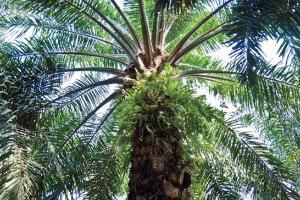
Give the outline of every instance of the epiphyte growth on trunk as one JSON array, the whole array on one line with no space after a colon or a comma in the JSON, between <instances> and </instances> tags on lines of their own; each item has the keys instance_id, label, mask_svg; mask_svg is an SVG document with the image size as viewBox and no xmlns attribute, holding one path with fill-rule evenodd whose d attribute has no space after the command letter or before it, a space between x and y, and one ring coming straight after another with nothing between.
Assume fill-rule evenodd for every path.
<instances>
[{"instance_id":1,"label":"epiphyte growth on trunk","mask_svg":"<svg viewBox=\"0 0 300 200\"><path fill-rule=\"evenodd\" d=\"M139 199L143 200L154 199L179 199L191 199L188 189L192 182L191 173L193 160L189 155L189 150L185 146L186 135L197 126L197 130L202 129L204 131L205 127L200 128L201 124L197 125L193 125L188 122L195 117L199 118L198 107L205 104L203 97L193 97L193 90L186 86L176 79L173 78L173 72L168 71L163 75L153 78L149 81L137 85L128 93L119 109L117 116L119 123L132 146L132 151L130 160L131 164L128 188L128 200Z\"/></svg>"}]
</instances>

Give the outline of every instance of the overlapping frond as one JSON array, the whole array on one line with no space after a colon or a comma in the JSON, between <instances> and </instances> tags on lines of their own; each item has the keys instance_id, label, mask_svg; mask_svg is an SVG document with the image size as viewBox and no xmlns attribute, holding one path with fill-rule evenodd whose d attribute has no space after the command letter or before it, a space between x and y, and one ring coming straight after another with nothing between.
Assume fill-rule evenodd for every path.
<instances>
[{"instance_id":1,"label":"overlapping frond","mask_svg":"<svg viewBox=\"0 0 300 200\"><path fill-rule=\"evenodd\" d=\"M227 70L222 70L222 67L218 61L214 62L210 61L205 62L205 59L201 59L203 60L196 65L186 63L182 63L180 66L185 70L179 74L178 77L192 77L201 80L208 80L213 82L209 85L210 90L224 98L230 100L238 106L249 109L255 109L259 112L263 113L268 111L269 108L276 107L285 110L295 111L299 110L299 81L296 74L283 67L273 66L268 65L263 71L257 72L257 74L253 74L247 75L249 80L245 80L245 74Z\"/></svg>"},{"instance_id":2,"label":"overlapping frond","mask_svg":"<svg viewBox=\"0 0 300 200\"><path fill-rule=\"evenodd\" d=\"M233 195L229 198L242 199L242 196L249 195L259 198L272 198L295 199L299 198L295 185L295 181L291 176L289 169L277 158L271 152L267 145L263 143L262 139L256 137L238 119L230 119L226 120L220 111L207 107L203 103L196 108L198 113L194 110L185 114L190 121L196 118L199 123L194 125L186 126L188 132L187 137L190 144L188 150L196 164L198 163L199 167L195 169L194 173L199 175L199 180L195 179L193 188L199 196L206 194L208 199L212 195L211 198L217 198L222 196ZM211 188L211 193L208 192ZM219 192L214 193L214 190Z\"/></svg>"},{"instance_id":3,"label":"overlapping frond","mask_svg":"<svg viewBox=\"0 0 300 200\"><path fill-rule=\"evenodd\" d=\"M252 80L256 82L254 85L250 84L242 85L244 84L238 85L233 84L231 88L228 88L223 90L226 93L222 93L222 89L220 91L221 95L229 96L234 102L239 103L243 106L250 108L254 108L261 112L267 112L270 107L276 107L288 110L298 110L299 103L298 100L299 92L299 88L298 83L290 79L291 77L295 77L293 74L284 72L284 70L280 69L274 71L279 72L277 75L263 76L256 75ZM231 90L231 92L228 91Z\"/></svg>"},{"instance_id":4,"label":"overlapping frond","mask_svg":"<svg viewBox=\"0 0 300 200\"><path fill-rule=\"evenodd\" d=\"M12 61L9 54L1 58L0 78L1 82L0 89L1 112L0 119L0 128L1 154L0 159L1 165L1 173L0 196L4 199L33 199L38 195L40 180L43 175L43 166L35 158L35 150L31 144L35 138L37 131L37 121L39 114L37 111L38 106L43 102L42 96L54 91L59 84L59 76L48 76L44 74L48 69L43 63L33 60L30 62ZM12 48L8 45L3 46L7 48ZM2 54L3 49L0 50Z\"/></svg>"},{"instance_id":5,"label":"overlapping frond","mask_svg":"<svg viewBox=\"0 0 300 200\"><path fill-rule=\"evenodd\" d=\"M86 173L87 179L83 182L83 187L87 192L86 197L100 199L113 199L123 192L122 184L124 184L125 177L128 173L127 171L129 164L129 150L124 143L122 145L121 139L122 135L115 135L109 138L110 137L106 137L111 134L114 130L113 124L109 124L109 125L102 129L102 134L106 135L102 140L93 145L91 150L92 156L89 160L89 164L88 166L90 170Z\"/></svg>"},{"instance_id":6,"label":"overlapping frond","mask_svg":"<svg viewBox=\"0 0 300 200\"><path fill-rule=\"evenodd\" d=\"M265 193L275 197L284 198L288 199L291 198L299 198L298 194L290 188L289 189L291 183L284 179L287 172L280 170L284 169L281 163L273 156L267 152L267 148L262 144L253 136L244 132L238 132L234 129L240 128L240 124L234 121L233 122L229 122L229 126L224 125L218 128L223 132L220 136L220 141L225 147L229 148L234 159L239 163L245 167L248 173L255 173L258 179L262 179L263 180L260 187L255 187L253 193L261 195L260 193ZM235 128L230 128L233 126Z\"/></svg>"},{"instance_id":7,"label":"overlapping frond","mask_svg":"<svg viewBox=\"0 0 300 200\"><path fill-rule=\"evenodd\" d=\"M26 143L30 138L32 133L15 125L15 120L16 116L12 115L9 111L4 110L4 103L1 109L0 134L0 140L1 152L0 161L1 165L0 169L1 175L0 182L0 198L5 199L25 199L23 200L33 199L39 191L38 190L39 179L41 178L43 167L38 163L36 161L32 155L32 149L29 148ZM3 114L5 111L5 115Z\"/></svg>"},{"instance_id":8,"label":"overlapping frond","mask_svg":"<svg viewBox=\"0 0 300 200\"><path fill-rule=\"evenodd\" d=\"M252 1L243 0L241 1L237 1L233 8L232 19L232 25L230 25L229 33L233 36L230 42L232 44L233 50L232 54L234 58L235 66L233 67L240 72L249 73L255 73L263 69L264 65L260 65L260 62L263 62L263 58L264 56L261 47L261 42L273 38L282 41L284 47L290 43L288 39L293 37L298 34L299 18L298 6L297 1L286 1L282 0L270 1L262 1L258 0Z\"/></svg>"},{"instance_id":9,"label":"overlapping frond","mask_svg":"<svg viewBox=\"0 0 300 200\"><path fill-rule=\"evenodd\" d=\"M245 177L247 177L243 175L243 171L232 164L228 164L228 160L224 159L224 154L220 157L213 155L206 154L207 157L201 156L199 162L194 164L197 166L193 171L195 175L194 182L192 189L195 194L195 198L200 199L241 199L247 192L245 187L244 189Z\"/></svg>"},{"instance_id":10,"label":"overlapping frond","mask_svg":"<svg viewBox=\"0 0 300 200\"><path fill-rule=\"evenodd\" d=\"M271 150L275 153L275 156L282 160L286 167L289 168L293 175L293 177L296 181L297 188L299 192L299 170L297 162L297 158L299 154L299 119L296 114L289 112L285 112L280 109L276 108L272 108L272 109L267 116L262 116L256 113L251 112L247 112L241 116L241 120L248 124L256 127L264 141L268 141L268 145Z\"/></svg>"}]
</instances>

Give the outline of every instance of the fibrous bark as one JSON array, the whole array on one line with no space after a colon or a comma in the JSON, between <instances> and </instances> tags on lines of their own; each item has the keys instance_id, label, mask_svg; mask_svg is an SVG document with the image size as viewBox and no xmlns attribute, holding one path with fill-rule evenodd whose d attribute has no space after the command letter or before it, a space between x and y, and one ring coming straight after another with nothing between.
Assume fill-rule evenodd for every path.
<instances>
[{"instance_id":1,"label":"fibrous bark","mask_svg":"<svg viewBox=\"0 0 300 200\"><path fill-rule=\"evenodd\" d=\"M183 163L182 149L180 144L181 140L181 136L178 130L173 126L165 123L159 116L172 117L173 113L168 109L162 106L158 106L153 112L149 112L145 118L138 121L132 139L133 148L131 158L131 163L128 200L148 200L152 199L163 200L186 200L190 199L188 192L188 188L190 184L191 180L190 174L186 170L184 162Z\"/></svg>"}]
</instances>

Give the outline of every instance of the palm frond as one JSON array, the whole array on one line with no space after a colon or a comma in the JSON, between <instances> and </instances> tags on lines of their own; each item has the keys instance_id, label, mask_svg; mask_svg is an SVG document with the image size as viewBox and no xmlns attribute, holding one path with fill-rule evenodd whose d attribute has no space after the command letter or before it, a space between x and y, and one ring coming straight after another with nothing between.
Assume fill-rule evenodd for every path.
<instances>
[{"instance_id":1,"label":"palm frond","mask_svg":"<svg viewBox=\"0 0 300 200\"><path fill-rule=\"evenodd\" d=\"M289 3L289 2L278 0L269 2L258 0L252 1L242 0L244 1L239 1L234 5L231 19L232 23L228 27L229 33L232 37L229 42L232 46L233 49L232 54L236 63L235 68L237 71L246 73L250 71L255 72L261 70L264 66L259 64L259 60L262 60L263 54L261 47L261 42L269 39L270 38L278 38L278 35L282 35L279 37L289 37L290 34L296 34L299 32L296 27L299 25L299 12L296 11L298 6L295 1Z\"/></svg>"},{"instance_id":2,"label":"palm frond","mask_svg":"<svg viewBox=\"0 0 300 200\"><path fill-rule=\"evenodd\" d=\"M280 108L288 110L298 110L298 104L299 86L296 75L287 71L284 68L270 67L259 75L251 75L251 83L238 83L236 84L232 82L232 86L230 83L225 87L217 84L210 89L220 95L231 100L235 103L250 109L255 109L260 112L264 113L274 106ZM226 77L232 77L236 76L241 78L235 79L239 82L240 79L244 80L244 74L235 73L235 72L228 71ZM215 72L217 74L223 73L226 74L226 71L220 72ZM214 75L214 70L212 72ZM228 86L227 90L225 88Z\"/></svg>"},{"instance_id":3,"label":"palm frond","mask_svg":"<svg viewBox=\"0 0 300 200\"><path fill-rule=\"evenodd\" d=\"M150 36L151 37L150 33L148 20L147 15L145 8L145 4L143 0L139 0L138 3L140 11L140 15L141 23L143 38L143 44L145 48L146 60L146 62L149 66L151 60L153 59L153 49Z\"/></svg>"},{"instance_id":4,"label":"palm frond","mask_svg":"<svg viewBox=\"0 0 300 200\"><path fill-rule=\"evenodd\" d=\"M59 152L64 146L64 145L68 143L69 141L77 132L92 116L96 114L96 112L106 104L112 100L113 100L120 95L121 95L121 90L119 90L113 93L101 102L98 106L85 116L83 120L81 122L75 129L72 133L67 136L64 142L60 147L58 150Z\"/></svg>"},{"instance_id":5,"label":"palm frond","mask_svg":"<svg viewBox=\"0 0 300 200\"><path fill-rule=\"evenodd\" d=\"M261 180L261 185L257 188L255 187L253 193L269 193L270 196L288 199L299 198L299 195L294 191L293 187L293 183L286 178L288 177L284 177L287 173L282 165L280 161L270 154L268 152L267 148L256 139L250 134L248 134L244 131L237 131L242 128L241 124L237 121L233 120L226 123L228 124L219 123L219 128L212 130L215 134L219 132L219 141L224 147L229 149L232 155L234 160L244 166L248 173L253 173L257 174L257 178Z\"/></svg>"},{"instance_id":6,"label":"palm frond","mask_svg":"<svg viewBox=\"0 0 300 200\"><path fill-rule=\"evenodd\" d=\"M192 35L202 26L215 15L221 10L229 4L233 0L229 0L227 1L212 12L199 22L196 25L196 26L185 35L173 50L171 54L172 59L177 56L174 55L177 54L185 44Z\"/></svg>"},{"instance_id":7,"label":"palm frond","mask_svg":"<svg viewBox=\"0 0 300 200\"><path fill-rule=\"evenodd\" d=\"M22 199L26 200L35 198L36 194L37 194L39 189L38 184L38 180L41 179L43 167L37 163L32 156L31 149L26 146L24 138L29 137L30 133L28 130L23 130L18 127L13 128L13 121L7 121L3 122L1 119L0 138L0 142L1 152L0 161L1 165L0 170L1 174L0 183L0 197L3 199Z\"/></svg>"}]
</instances>

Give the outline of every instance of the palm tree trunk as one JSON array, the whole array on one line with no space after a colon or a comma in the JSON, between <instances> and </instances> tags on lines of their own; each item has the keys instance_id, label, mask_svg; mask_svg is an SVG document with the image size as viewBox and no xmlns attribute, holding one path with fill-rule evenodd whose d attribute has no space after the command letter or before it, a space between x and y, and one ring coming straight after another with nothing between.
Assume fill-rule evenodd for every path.
<instances>
[{"instance_id":1,"label":"palm tree trunk","mask_svg":"<svg viewBox=\"0 0 300 200\"><path fill-rule=\"evenodd\" d=\"M182 150L180 145L181 137L177 129L167 124L159 117L163 111L164 116L172 117L172 112L168 109L164 108L160 108L149 114L146 119L140 120L136 125L135 131L132 140L132 145L133 149L131 157L131 163L129 187L129 192L127 200L178 200L186 200L190 199L188 192L188 188L190 184L191 180L190 174L186 172L185 165L183 161Z\"/></svg>"}]
</instances>

